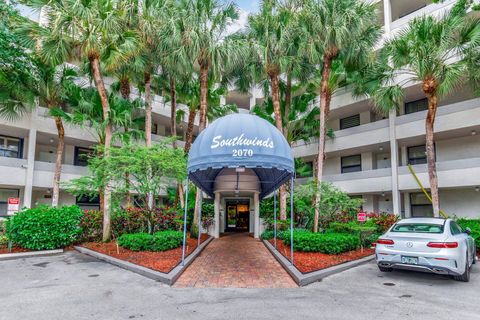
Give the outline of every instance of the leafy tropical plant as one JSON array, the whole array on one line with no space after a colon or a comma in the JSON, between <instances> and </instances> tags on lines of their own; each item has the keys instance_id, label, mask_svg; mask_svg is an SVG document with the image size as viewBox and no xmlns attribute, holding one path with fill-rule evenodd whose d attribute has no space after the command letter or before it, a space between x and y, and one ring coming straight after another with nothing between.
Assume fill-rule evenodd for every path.
<instances>
[{"instance_id":1,"label":"leafy tropical plant","mask_svg":"<svg viewBox=\"0 0 480 320\"><path fill-rule=\"evenodd\" d=\"M181 246L183 239L183 233L179 231L162 231L154 234L153 235L144 233L129 234L125 234L121 236L117 239L118 245L124 248L129 249L133 251L164 251L176 248Z\"/></svg>"},{"instance_id":2,"label":"leafy tropical plant","mask_svg":"<svg viewBox=\"0 0 480 320\"><path fill-rule=\"evenodd\" d=\"M58 208L51 207L44 205L31 209L26 209L9 218L6 227L6 235L13 243L27 249L38 250L58 249L69 245L73 243L81 232L80 223L83 214L81 210L78 206L65 206Z\"/></svg>"}]
</instances>

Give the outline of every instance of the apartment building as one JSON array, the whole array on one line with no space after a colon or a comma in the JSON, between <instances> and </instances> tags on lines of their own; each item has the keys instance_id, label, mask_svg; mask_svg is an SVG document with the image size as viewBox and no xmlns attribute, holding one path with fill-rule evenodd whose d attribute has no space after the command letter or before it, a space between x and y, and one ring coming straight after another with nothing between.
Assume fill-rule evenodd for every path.
<instances>
[{"instance_id":1,"label":"apartment building","mask_svg":"<svg viewBox=\"0 0 480 320\"><path fill-rule=\"evenodd\" d=\"M39 105L33 112L15 121L0 120L0 217L7 215L7 198L20 198L20 207L29 207L44 203L51 203L51 193L53 186L56 148L58 140L56 127L53 119L48 114L48 110ZM66 181L83 176L87 174L86 157L92 150L96 143L95 134L87 128L81 128L65 124L65 148L63 160L61 181ZM170 104L164 102L162 97L154 96L153 111L152 139L155 144L170 134ZM77 198L61 189L60 204L76 204L86 209L99 207L98 199ZM187 117L177 127L177 134L182 139L177 142L180 147L184 146ZM182 104L177 107L187 111L187 107Z\"/></svg>"},{"instance_id":2,"label":"apartment building","mask_svg":"<svg viewBox=\"0 0 480 320\"><path fill-rule=\"evenodd\" d=\"M334 130L335 137L326 141L327 156L324 169L324 179L331 182L350 194L364 198L364 210L380 212L394 212L404 217L432 215L431 205L406 165L411 164L421 183L428 189L429 185L425 151L425 122L427 102L418 85L412 84L405 88L405 99L403 105L398 112L392 112L387 116L376 114L369 99L355 98L347 88L337 91L332 99L329 127ZM476 217L480 216L480 100L466 87L441 100L435 123L435 144L441 209L450 215ZM439 16L452 7L455 1L446 1L440 4L433 4L429 1L419 0L385 0L376 2L380 12L379 20L383 24L385 32L382 41L398 32L414 17L426 14ZM311 163L317 154L318 144L298 142L294 147L295 157L301 158L307 163Z\"/></svg>"},{"instance_id":3,"label":"apartment building","mask_svg":"<svg viewBox=\"0 0 480 320\"><path fill-rule=\"evenodd\" d=\"M334 131L335 137L326 141L327 156L324 171L324 178L350 194L364 199L363 208L368 211L393 212L405 217L431 215L431 206L407 166L411 164L422 184L429 187L425 151L425 128L426 102L418 85L413 84L405 88L405 102L398 112L393 112L386 116L374 113L370 99L353 97L349 88L338 90L332 99L329 125ZM441 207L448 215L476 217L480 216L480 100L466 87L441 100L435 124L436 155ZM46 108L39 107L27 117L14 122L0 120L0 216L6 214L6 200L10 197L20 197L22 206L30 207L36 204L50 202L55 160L56 130L53 120L46 115ZM449 0L439 4L433 4L427 0L373 0L379 10L379 22L383 25L385 32L378 46L386 39L402 29L414 17L425 14L438 15L451 8L455 1ZM66 126L66 145L62 173L62 181L86 175L85 156L95 143L94 137L85 129ZM153 108L153 139L159 141L170 132L169 123L170 109L160 96L155 96ZM239 112L244 113L263 101L263 92L258 88L252 88L247 95L232 89L221 103L235 103L239 108ZM294 156L311 165L317 154L318 144L314 139L307 143L300 141L293 145ZM60 200L62 204L78 204L85 208L98 207L98 203L87 199L77 199L62 190ZM186 118L177 129L179 137L183 135L186 127ZM29 12L29 16L38 22L39 14ZM304 182L309 177L297 177L298 184Z\"/></svg>"}]
</instances>

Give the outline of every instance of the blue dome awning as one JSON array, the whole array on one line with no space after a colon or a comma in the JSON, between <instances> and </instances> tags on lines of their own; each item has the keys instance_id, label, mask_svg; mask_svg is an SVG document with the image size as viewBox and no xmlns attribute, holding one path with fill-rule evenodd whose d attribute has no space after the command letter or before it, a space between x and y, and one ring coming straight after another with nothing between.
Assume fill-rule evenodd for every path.
<instances>
[{"instance_id":1,"label":"blue dome awning","mask_svg":"<svg viewBox=\"0 0 480 320\"><path fill-rule=\"evenodd\" d=\"M223 168L236 168L240 167L251 168L256 174L260 182L260 198L264 197L285 183L294 173L294 161L291 148L281 132L274 126L265 120L257 116L248 114L231 114L216 120L207 127L196 139L189 152L187 169L189 177L195 185L211 196L214 197L214 183L217 176Z\"/></svg>"}]
</instances>

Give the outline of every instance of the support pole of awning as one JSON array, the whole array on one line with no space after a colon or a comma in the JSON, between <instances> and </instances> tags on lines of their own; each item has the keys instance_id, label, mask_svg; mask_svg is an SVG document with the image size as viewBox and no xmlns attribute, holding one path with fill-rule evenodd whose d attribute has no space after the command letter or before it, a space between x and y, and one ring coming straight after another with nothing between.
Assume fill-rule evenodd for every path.
<instances>
[{"instance_id":1,"label":"support pole of awning","mask_svg":"<svg viewBox=\"0 0 480 320\"><path fill-rule=\"evenodd\" d=\"M274 206L273 210L274 216L274 245L275 251L277 248L277 224L276 207L276 200L277 202L276 196L277 190L274 190Z\"/></svg>"},{"instance_id":2,"label":"support pole of awning","mask_svg":"<svg viewBox=\"0 0 480 320\"><path fill-rule=\"evenodd\" d=\"M189 183L189 179L187 174L185 193L185 201L184 220L183 231L184 233L183 238L182 257L182 266L185 266L185 256L186 244L187 224L187 220L188 200L188 196L189 190L188 192Z\"/></svg>"},{"instance_id":3,"label":"support pole of awning","mask_svg":"<svg viewBox=\"0 0 480 320\"><path fill-rule=\"evenodd\" d=\"M294 177L293 173L291 179L290 198L290 220L291 218L290 225L290 241L291 245L290 252L290 260L292 267L294 264L294 250L293 252L294 247L293 240L294 236L293 223L294 218L293 205L294 184Z\"/></svg>"}]
</instances>

